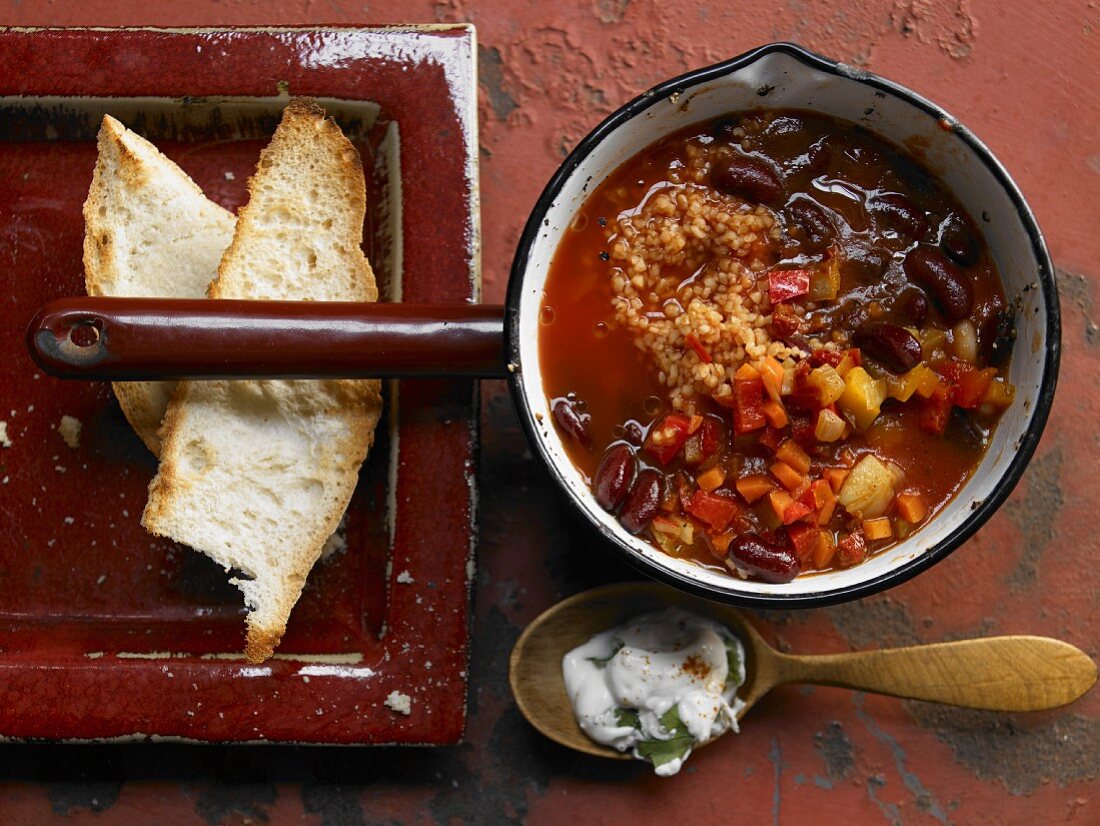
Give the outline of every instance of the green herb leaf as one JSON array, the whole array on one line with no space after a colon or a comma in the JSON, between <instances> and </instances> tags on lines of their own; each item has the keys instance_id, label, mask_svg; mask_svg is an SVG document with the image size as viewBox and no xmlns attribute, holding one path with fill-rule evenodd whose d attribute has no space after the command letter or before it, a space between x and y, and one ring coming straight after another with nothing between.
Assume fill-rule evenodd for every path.
<instances>
[{"instance_id":1,"label":"green herb leaf","mask_svg":"<svg viewBox=\"0 0 1100 826\"><path fill-rule=\"evenodd\" d=\"M636 710L627 708L617 707L615 710L616 721L619 726L635 728L636 729L640 728L640 719Z\"/></svg>"},{"instance_id":2,"label":"green herb leaf","mask_svg":"<svg viewBox=\"0 0 1100 826\"><path fill-rule=\"evenodd\" d=\"M600 667L605 667L610 660L624 647L624 642L620 640L616 640L610 654L605 657L590 657L586 659Z\"/></svg>"},{"instance_id":3,"label":"green herb leaf","mask_svg":"<svg viewBox=\"0 0 1100 826\"><path fill-rule=\"evenodd\" d=\"M659 767L671 761L684 758L696 742L679 716L677 708L674 706L658 719L661 724L672 736L666 740L648 740L637 743L637 752L641 757L650 761L655 767Z\"/></svg>"},{"instance_id":4,"label":"green herb leaf","mask_svg":"<svg viewBox=\"0 0 1100 826\"><path fill-rule=\"evenodd\" d=\"M743 663L741 650L737 640L730 638L726 638L725 643L727 651L727 661L728 667L727 686L728 688L731 684L735 687L742 685L745 679L744 663Z\"/></svg>"}]
</instances>

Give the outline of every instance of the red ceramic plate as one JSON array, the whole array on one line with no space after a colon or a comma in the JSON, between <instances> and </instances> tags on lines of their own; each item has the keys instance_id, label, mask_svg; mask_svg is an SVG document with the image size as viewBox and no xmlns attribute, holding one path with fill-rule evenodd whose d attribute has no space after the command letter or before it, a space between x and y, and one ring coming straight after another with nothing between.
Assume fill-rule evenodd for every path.
<instances>
[{"instance_id":1,"label":"red ceramic plate","mask_svg":"<svg viewBox=\"0 0 1100 826\"><path fill-rule=\"evenodd\" d=\"M214 199L234 209L246 198L245 182L290 93L317 96L360 148L368 175L368 250L385 299L412 302L476 301L479 278L473 28L433 27L424 29L250 30L0 30L0 341L0 413L10 444L0 451L0 735L17 738L105 739L154 737L203 741L277 741L327 743L454 743L461 737L465 719L469 592L473 568L476 396L470 382L425 381L392 383L385 389L387 410L346 519L345 544L315 568L275 659L258 668L244 662L242 597L210 559L145 533L138 522L156 462L128 427L107 385L55 380L38 372L23 348L24 325L48 299L83 293L81 208L92 175L97 121L110 112L158 144ZM78 447L69 447L58 430L63 415L82 423Z\"/></svg>"}]
</instances>

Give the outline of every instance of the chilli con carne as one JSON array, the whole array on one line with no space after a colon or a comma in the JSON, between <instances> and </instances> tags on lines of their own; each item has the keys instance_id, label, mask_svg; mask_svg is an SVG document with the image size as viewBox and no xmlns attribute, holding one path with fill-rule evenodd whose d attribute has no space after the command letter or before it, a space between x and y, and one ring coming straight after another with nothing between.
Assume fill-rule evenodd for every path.
<instances>
[{"instance_id":1,"label":"chilli con carne","mask_svg":"<svg viewBox=\"0 0 1100 826\"><path fill-rule=\"evenodd\" d=\"M631 533L643 536L670 555L766 581L785 582L802 573L855 565L925 525L966 480L987 447L992 429L1015 395L1005 367L1014 339L1014 317L991 256L973 221L937 180L910 155L857 127L806 111L746 113L690 128L660 141L622 165L589 197L558 247L546 285L539 340L545 388L557 426L575 464L589 477L596 501Z\"/></svg>"}]
</instances>

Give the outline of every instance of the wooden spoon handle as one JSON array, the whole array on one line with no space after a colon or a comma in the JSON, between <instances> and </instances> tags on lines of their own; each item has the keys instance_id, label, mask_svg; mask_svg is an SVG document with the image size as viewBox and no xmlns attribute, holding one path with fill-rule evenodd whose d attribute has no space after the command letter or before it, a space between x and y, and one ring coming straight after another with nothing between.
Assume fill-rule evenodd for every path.
<instances>
[{"instance_id":1,"label":"wooden spoon handle","mask_svg":"<svg viewBox=\"0 0 1100 826\"><path fill-rule=\"evenodd\" d=\"M1054 708L1071 702L1086 693L1097 682L1097 667L1088 655L1068 643L1049 638L1030 636L1005 636L845 654L810 656L779 655L777 682L837 686L911 699L917 699L971 708L1004 711L1028 711Z\"/></svg>"}]
</instances>

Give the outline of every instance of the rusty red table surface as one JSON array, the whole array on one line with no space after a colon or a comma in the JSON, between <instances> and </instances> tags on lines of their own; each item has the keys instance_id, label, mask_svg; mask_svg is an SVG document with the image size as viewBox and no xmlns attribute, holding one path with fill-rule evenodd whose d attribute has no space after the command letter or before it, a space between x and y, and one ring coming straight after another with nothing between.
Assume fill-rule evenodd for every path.
<instances>
[{"instance_id":1,"label":"rusty red table surface","mask_svg":"<svg viewBox=\"0 0 1100 826\"><path fill-rule=\"evenodd\" d=\"M974 130L1006 164L1037 213L1057 267L1064 319L1062 380L1044 441L1018 489L997 516L964 548L911 583L863 602L816 611L760 615L760 623L778 646L820 653L1002 633L1048 633L1100 655L1100 575L1096 572L1100 442L1100 307L1100 5L1083 0L1041 4L1011 0L886 0L759 3L616 0L564 3L452 0L358 4L302 0L250 3L185 0L162 9L136 0L0 5L0 25L60 25L471 22L478 26L485 301L502 301L513 246L543 183L574 143L606 113L660 79L776 39L791 39L835 58L866 66L939 102ZM694 822L1079 823L1100 823L1100 692L1062 710L1028 716L968 712L820 688L777 690L747 718L742 734L697 754L675 781L655 779L645 767L578 757L542 739L518 716L506 684L507 654L523 626L554 601L586 587L633 576L600 547L598 538L570 512L526 450L503 383L483 385L480 542L466 743L442 750L245 747L0 745L0 821L37 822L62 813L99 822L225 823L484 822Z\"/></svg>"}]
</instances>

